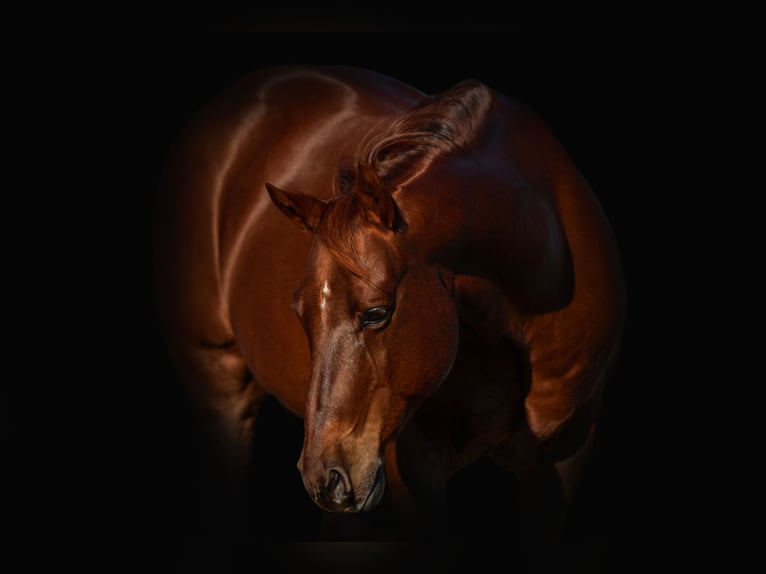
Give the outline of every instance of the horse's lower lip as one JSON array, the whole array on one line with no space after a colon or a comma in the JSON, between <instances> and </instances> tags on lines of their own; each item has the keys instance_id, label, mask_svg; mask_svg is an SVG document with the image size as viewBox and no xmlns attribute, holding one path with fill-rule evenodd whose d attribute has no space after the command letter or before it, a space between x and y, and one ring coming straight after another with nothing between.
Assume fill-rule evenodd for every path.
<instances>
[{"instance_id":1,"label":"horse's lower lip","mask_svg":"<svg viewBox=\"0 0 766 574\"><path fill-rule=\"evenodd\" d=\"M360 510L365 512L374 509L380 501L385 487L385 475L382 464L381 464L376 472L376 477L374 485L363 504L361 505Z\"/></svg>"}]
</instances>

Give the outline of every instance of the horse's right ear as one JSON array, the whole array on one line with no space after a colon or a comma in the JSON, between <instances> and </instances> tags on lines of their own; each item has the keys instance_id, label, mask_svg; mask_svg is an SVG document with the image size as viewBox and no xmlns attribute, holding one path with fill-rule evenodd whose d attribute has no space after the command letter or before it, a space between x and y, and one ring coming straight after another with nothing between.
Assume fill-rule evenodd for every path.
<instances>
[{"instance_id":1,"label":"horse's right ear","mask_svg":"<svg viewBox=\"0 0 766 574\"><path fill-rule=\"evenodd\" d=\"M267 190L272 201L280 210L280 211L301 228L310 231L315 231L321 218L325 204L319 199L309 195L298 192L283 190L269 183L265 183Z\"/></svg>"}]
</instances>

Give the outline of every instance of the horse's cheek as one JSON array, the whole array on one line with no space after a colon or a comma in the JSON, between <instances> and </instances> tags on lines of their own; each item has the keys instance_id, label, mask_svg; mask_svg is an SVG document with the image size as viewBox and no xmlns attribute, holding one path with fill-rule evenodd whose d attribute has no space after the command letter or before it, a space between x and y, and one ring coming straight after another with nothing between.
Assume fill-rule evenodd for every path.
<instances>
[{"instance_id":1,"label":"horse's cheek","mask_svg":"<svg viewBox=\"0 0 766 574\"><path fill-rule=\"evenodd\" d=\"M398 356L404 359L401 365L403 377L407 382L405 393L422 397L431 394L448 375L454 363L457 352L459 327L457 312L454 305L434 307L422 317L424 328L418 332L416 337L403 337L399 340L400 350Z\"/></svg>"},{"instance_id":2,"label":"horse's cheek","mask_svg":"<svg viewBox=\"0 0 766 574\"><path fill-rule=\"evenodd\" d=\"M432 282L434 292L430 298L430 305L426 307L430 312L427 346L427 350L431 353L434 372L432 376L434 385L440 384L450 372L456 358L459 340L459 321L457 307L449 289L441 282Z\"/></svg>"}]
</instances>

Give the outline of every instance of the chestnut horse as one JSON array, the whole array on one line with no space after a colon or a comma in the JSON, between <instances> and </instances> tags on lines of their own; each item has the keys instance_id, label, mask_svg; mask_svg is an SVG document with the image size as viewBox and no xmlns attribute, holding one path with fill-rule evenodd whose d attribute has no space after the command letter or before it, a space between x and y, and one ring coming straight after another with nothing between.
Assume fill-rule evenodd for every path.
<instances>
[{"instance_id":1,"label":"chestnut horse","mask_svg":"<svg viewBox=\"0 0 766 574\"><path fill-rule=\"evenodd\" d=\"M163 178L157 222L156 269L158 303L170 355L222 457L236 469L250 465L254 421L267 394L304 420L305 435L298 468L309 495L322 510L349 513L371 512L384 499L396 531L423 535L442 522L447 478L484 455L516 474L531 519L559 526L581 476L593 439L603 389L618 353L624 314L624 291L619 254L609 224L587 182L543 122L525 106L471 79L432 96L372 71L345 67L279 67L260 70L232 85L198 114L174 146ZM555 472L557 491L536 496L535 478ZM550 512L534 505L555 500L562 502Z\"/></svg>"}]
</instances>

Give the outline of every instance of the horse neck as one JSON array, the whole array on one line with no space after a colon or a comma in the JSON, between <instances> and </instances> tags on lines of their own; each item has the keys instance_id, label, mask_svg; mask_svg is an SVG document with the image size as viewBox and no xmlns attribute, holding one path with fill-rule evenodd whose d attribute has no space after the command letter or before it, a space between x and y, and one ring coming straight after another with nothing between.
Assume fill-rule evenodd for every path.
<instances>
[{"instance_id":1,"label":"horse neck","mask_svg":"<svg viewBox=\"0 0 766 574\"><path fill-rule=\"evenodd\" d=\"M562 289L571 273L571 259L553 198L535 191L516 169L502 158L466 156L438 162L403 189L397 199L408 223L413 248L419 258L440 263L458 274L482 277L491 281L524 311L533 312L558 308L571 299L571 289Z\"/></svg>"}]
</instances>

